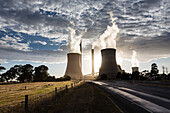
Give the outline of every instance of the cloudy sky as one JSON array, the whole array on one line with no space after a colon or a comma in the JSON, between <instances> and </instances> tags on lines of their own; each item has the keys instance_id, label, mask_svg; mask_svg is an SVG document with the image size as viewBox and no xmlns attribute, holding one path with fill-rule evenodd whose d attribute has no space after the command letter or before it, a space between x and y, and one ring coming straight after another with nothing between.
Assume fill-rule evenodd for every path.
<instances>
[{"instance_id":1,"label":"cloudy sky","mask_svg":"<svg viewBox=\"0 0 170 113\"><path fill-rule=\"evenodd\" d=\"M109 14L113 12L113 17L117 18L116 23L119 29L119 34L118 32L116 42L117 53L119 61L118 62L127 72L131 72L131 60L133 51L136 51L136 57L139 62L140 70L146 69L150 70L150 65L154 62L158 64L161 73L161 66L166 66L170 69L170 0L47 0L0 0L0 64L8 69L17 64L25 64L29 63L35 66L43 64L47 65L50 69L49 71L51 75L55 75L57 77L64 75L66 64L66 55L68 51L68 41L70 37L70 28L75 29L75 37L80 35L82 35L83 49L83 73L85 74L90 73L90 54L90 49L92 48L93 42L97 41L107 28L107 26L111 26L112 22Z\"/></svg>"}]
</instances>

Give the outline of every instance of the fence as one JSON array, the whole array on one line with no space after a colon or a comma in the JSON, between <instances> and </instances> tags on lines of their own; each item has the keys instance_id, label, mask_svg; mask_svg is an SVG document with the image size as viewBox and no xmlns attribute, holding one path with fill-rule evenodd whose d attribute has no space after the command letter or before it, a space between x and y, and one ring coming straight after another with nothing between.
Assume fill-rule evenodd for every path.
<instances>
[{"instance_id":1,"label":"fence","mask_svg":"<svg viewBox=\"0 0 170 113\"><path fill-rule=\"evenodd\" d=\"M45 105L48 102L52 100L58 100L58 99L63 97L68 91L73 90L71 89L81 84L83 82L79 81L79 82L75 82L70 84L71 85L67 85L64 87L55 87L55 89L53 91L40 96L35 97L31 97L30 99L29 95L25 95L25 101L23 101L14 106L10 106L0 107L0 113L30 113L30 112L35 110L36 108L36 111L40 111L38 110L43 108L41 106Z\"/></svg>"}]
</instances>

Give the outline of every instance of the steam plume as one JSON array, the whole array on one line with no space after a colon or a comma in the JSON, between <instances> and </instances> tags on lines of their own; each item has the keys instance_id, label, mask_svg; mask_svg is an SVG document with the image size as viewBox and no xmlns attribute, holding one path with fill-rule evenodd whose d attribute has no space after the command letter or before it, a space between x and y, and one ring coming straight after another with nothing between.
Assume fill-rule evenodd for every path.
<instances>
[{"instance_id":1,"label":"steam plume","mask_svg":"<svg viewBox=\"0 0 170 113\"><path fill-rule=\"evenodd\" d=\"M69 44L68 48L69 46L69 53L81 53L80 48L81 39L84 34L87 30L86 28L83 34L82 32L80 35L76 36L76 33L74 29L73 28L69 28L70 32L69 39L68 38Z\"/></svg>"},{"instance_id":2,"label":"steam plume","mask_svg":"<svg viewBox=\"0 0 170 113\"><path fill-rule=\"evenodd\" d=\"M132 67L139 67L139 63L137 59L136 60L136 55L137 55L136 51L133 51L132 59L131 63L132 61Z\"/></svg>"},{"instance_id":3,"label":"steam plume","mask_svg":"<svg viewBox=\"0 0 170 113\"><path fill-rule=\"evenodd\" d=\"M110 26L108 25L106 30L105 31L99 38L99 40L98 40L94 43L92 48L94 48L96 46L102 49L109 48L116 48L116 40L117 34L119 31L119 29L116 24L115 21L117 18L113 18L113 14L111 13L110 12L110 17L112 24L112 26Z\"/></svg>"},{"instance_id":4,"label":"steam plume","mask_svg":"<svg viewBox=\"0 0 170 113\"><path fill-rule=\"evenodd\" d=\"M80 42L82 35L80 35L76 37L75 36L75 30L71 28L69 28L70 32L69 45L69 53L80 53L80 44L79 46Z\"/></svg>"}]
</instances>

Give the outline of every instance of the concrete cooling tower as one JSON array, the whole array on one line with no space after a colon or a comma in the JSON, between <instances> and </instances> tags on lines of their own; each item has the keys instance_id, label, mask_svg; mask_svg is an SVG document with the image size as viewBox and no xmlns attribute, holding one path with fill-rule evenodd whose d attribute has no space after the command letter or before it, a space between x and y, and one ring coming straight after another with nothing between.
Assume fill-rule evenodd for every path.
<instances>
[{"instance_id":1,"label":"concrete cooling tower","mask_svg":"<svg viewBox=\"0 0 170 113\"><path fill-rule=\"evenodd\" d=\"M100 76L104 74L108 76L106 77L109 79L115 79L117 75L118 71L116 60L116 49L110 48L106 48L108 49L103 49L101 50L102 58L102 64L99 72L99 76Z\"/></svg>"},{"instance_id":2,"label":"concrete cooling tower","mask_svg":"<svg viewBox=\"0 0 170 113\"><path fill-rule=\"evenodd\" d=\"M71 79L76 79L77 80L82 79L81 63L81 54L77 53L68 53L67 56L68 61L67 62L67 66L66 70L65 75L67 75L71 77Z\"/></svg>"},{"instance_id":3,"label":"concrete cooling tower","mask_svg":"<svg viewBox=\"0 0 170 113\"><path fill-rule=\"evenodd\" d=\"M132 72L138 72L139 71L138 67L132 67Z\"/></svg>"}]
</instances>

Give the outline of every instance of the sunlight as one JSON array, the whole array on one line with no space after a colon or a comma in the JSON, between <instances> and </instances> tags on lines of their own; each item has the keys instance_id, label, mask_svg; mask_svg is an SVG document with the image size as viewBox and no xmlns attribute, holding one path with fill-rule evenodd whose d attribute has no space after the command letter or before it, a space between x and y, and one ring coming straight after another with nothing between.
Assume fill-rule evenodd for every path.
<instances>
[{"instance_id":1,"label":"sunlight","mask_svg":"<svg viewBox=\"0 0 170 113\"><path fill-rule=\"evenodd\" d=\"M99 72L99 69L101 65L101 55L99 54L95 54L94 57L94 70L95 72Z\"/></svg>"}]
</instances>

